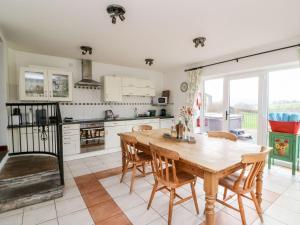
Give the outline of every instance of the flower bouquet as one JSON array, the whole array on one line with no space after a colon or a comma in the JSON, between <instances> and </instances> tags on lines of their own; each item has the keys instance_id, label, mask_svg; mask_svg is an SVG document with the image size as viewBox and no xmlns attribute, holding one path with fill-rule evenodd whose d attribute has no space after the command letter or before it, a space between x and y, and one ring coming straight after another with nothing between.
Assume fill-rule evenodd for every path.
<instances>
[{"instance_id":1,"label":"flower bouquet","mask_svg":"<svg viewBox=\"0 0 300 225\"><path fill-rule=\"evenodd\" d=\"M190 138L191 126L193 115L193 111L192 107L188 106L184 106L180 109L180 113L179 115L180 119L184 122L185 126L185 128L187 132L188 133L187 138Z\"/></svg>"}]
</instances>

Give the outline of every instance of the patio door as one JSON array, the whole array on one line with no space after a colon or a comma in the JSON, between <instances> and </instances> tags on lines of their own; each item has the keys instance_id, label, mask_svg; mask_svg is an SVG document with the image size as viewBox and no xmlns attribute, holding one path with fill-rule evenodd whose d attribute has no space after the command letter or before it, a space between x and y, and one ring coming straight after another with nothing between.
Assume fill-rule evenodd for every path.
<instances>
[{"instance_id":1,"label":"patio door","mask_svg":"<svg viewBox=\"0 0 300 225\"><path fill-rule=\"evenodd\" d=\"M257 143L258 132L259 110L259 80L260 80L259 76L241 77L232 77L228 79L228 91L229 97L228 106L225 113L226 114L227 128L230 132L235 133L239 138L241 140L249 142Z\"/></svg>"},{"instance_id":2,"label":"patio door","mask_svg":"<svg viewBox=\"0 0 300 225\"><path fill-rule=\"evenodd\" d=\"M242 74L231 76L227 76L220 78L216 78L204 80L204 110L203 117L204 129L202 126L202 131L228 131L236 134L240 140L255 143L261 143L264 126L264 115L262 107L266 90L266 88L263 88L264 76L261 74L251 73L253 74Z\"/></svg>"}]
</instances>

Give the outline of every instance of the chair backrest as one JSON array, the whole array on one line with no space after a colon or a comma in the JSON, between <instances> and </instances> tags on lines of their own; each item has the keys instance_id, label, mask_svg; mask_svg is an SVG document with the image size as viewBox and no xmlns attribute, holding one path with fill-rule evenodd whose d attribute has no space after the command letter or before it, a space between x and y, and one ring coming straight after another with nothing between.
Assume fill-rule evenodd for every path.
<instances>
[{"instance_id":1,"label":"chair backrest","mask_svg":"<svg viewBox=\"0 0 300 225\"><path fill-rule=\"evenodd\" d=\"M208 132L208 137L222 138L227 139L233 141L237 141L237 136L234 134L229 132L221 131L208 131L207 134Z\"/></svg>"},{"instance_id":2,"label":"chair backrest","mask_svg":"<svg viewBox=\"0 0 300 225\"><path fill-rule=\"evenodd\" d=\"M157 179L167 184L171 180L177 183L178 181L176 170L175 161L179 160L179 154L176 152L168 150L150 143L150 148L152 155L154 167L154 173Z\"/></svg>"},{"instance_id":3,"label":"chair backrest","mask_svg":"<svg viewBox=\"0 0 300 225\"><path fill-rule=\"evenodd\" d=\"M136 126L132 128L132 132L138 132L148 130L152 130L152 126L148 125L139 125L137 126Z\"/></svg>"},{"instance_id":4,"label":"chair backrest","mask_svg":"<svg viewBox=\"0 0 300 225\"><path fill-rule=\"evenodd\" d=\"M256 178L258 174L263 168L264 167L266 158L270 150L266 147L262 146L264 147L261 147L261 151L258 153L252 153L246 154L242 156L242 160L243 168L239 177L237 181L235 181L234 187L239 187L240 181L241 183L243 179L244 181L243 188L244 190L253 188L255 184ZM250 167L250 169L247 175L246 176L247 168Z\"/></svg>"},{"instance_id":5,"label":"chair backrest","mask_svg":"<svg viewBox=\"0 0 300 225\"><path fill-rule=\"evenodd\" d=\"M127 135L122 134L121 137L122 143L125 150L125 156L128 160L132 161L136 161L138 159L137 156L137 151L136 147L135 147L137 143L137 139L133 136Z\"/></svg>"}]
</instances>

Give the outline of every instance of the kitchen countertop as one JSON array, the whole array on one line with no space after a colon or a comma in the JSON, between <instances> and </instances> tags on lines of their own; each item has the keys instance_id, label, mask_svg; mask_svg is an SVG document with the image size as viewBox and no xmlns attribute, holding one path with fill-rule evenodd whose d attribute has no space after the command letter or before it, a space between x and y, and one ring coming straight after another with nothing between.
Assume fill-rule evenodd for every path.
<instances>
[{"instance_id":1,"label":"kitchen countertop","mask_svg":"<svg viewBox=\"0 0 300 225\"><path fill-rule=\"evenodd\" d=\"M81 123L98 122L102 122L119 121L135 120L152 119L165 119L174 118L174 116L156 116L154 117L122 117L111 120L107 120L103 118L85 119L73 120L75 121L69 122L63 122L63 124L76 124Z\"/></svg>"}]
</instances>

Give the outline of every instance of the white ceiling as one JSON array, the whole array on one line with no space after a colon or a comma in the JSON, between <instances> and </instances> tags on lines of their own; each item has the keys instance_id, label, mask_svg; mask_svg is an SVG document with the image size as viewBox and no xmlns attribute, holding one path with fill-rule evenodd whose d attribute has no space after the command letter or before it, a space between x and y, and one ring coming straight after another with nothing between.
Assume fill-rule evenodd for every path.
<instances>
[{"instance_id":1,"label":"white ceiling","mask_svg":"<svg viewBox=\"0 0 300 225\"><path fill-rule=\"evenodd\" d=\"M25 0L0 0L0 26L11 45L18 49L51 55L80 58L79 45L91 45L94 49L93 60L100 62L145 68L150 68L144 64L144 58L151 57L155 59L152 69L164 71L174 67L182 66L265 45L269 43L275 43L300 36L300 0L160 0ZM125 21L113 25L110 18L106 12L106 7L113 3L120 4L126 8ZM207 38L206 46L202 48L194 48L192 41L195 37L203 35Z\"/></svg>"}]
</instances>

